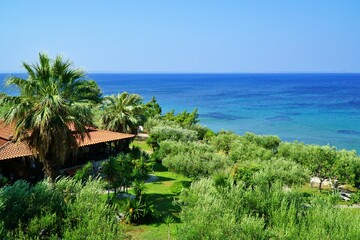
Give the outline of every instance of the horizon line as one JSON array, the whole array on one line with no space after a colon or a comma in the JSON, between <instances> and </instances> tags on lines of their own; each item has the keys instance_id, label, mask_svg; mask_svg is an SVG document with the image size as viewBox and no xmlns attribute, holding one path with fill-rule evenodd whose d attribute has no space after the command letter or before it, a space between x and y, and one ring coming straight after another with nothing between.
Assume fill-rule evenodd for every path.
<instances>
[{"instance_id":1,"label":"horizon line","mask_svg":"<svg viewBox=\"0 0 360 240\"><path fill-rule=\"evenodd\" d=\"M169 71L170 72L164 71L128 71L130 72L125 71L121 72L117 71L89 71L85 73L87 74L136 74L360 74L360 72L349 72L345 71L341 72L337 71L305 71L285 71L263 72L219 72L187 72L179 72L173 71L175 72ZM0 74L26 74L26 72L22 72L18 71L14 72L4 72L0 71Z\"/></svg>"}]
</instances>

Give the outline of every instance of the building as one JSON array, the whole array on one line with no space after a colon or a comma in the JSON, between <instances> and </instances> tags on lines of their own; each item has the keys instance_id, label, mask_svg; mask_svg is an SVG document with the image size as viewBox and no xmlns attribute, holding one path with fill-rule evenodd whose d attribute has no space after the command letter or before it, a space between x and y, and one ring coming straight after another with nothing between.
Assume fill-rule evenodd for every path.
<instances>
[{"instance_id":1,"label":"building","mask_svg":"<svg viewBox=\"0 0 360 240\"><path fill-rule=\"evenodd\" d=\"M14 125L6 125L2 122L0 122L0 176L6 176L9 180L22 179L33 180L35 181L43 177L42 165L38 160L36 154L34 154L25 142L13 142ZM111 154L113 154L120 150L124 150L128 148L129 144L136 135L115 132L93 128L88 128L89 136L86 136L84 140L78 140L78 145L79 147L77 153L69 157L64 164L64 167L68 167L92 161L106 159ZM118 149L114 149L115 145L119 147Z\"/></svg>"}]
</instances>

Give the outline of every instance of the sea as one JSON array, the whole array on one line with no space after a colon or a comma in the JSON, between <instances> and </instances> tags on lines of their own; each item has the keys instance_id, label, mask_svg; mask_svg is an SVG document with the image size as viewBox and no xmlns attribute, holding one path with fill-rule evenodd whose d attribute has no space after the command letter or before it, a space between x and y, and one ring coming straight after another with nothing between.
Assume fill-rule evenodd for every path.
<instances>
[{"instance_id":1,"label":"sea","mask_svg":"<svg viewBox=\"0 0 360 240\"><path fill-rule=\"evenodd\" d=\"M228 130L240 134L247 132L265 135L277 135L284 141L300 141L305 143L336 146L336 148L360 151L360 74L341 73L321 74L289 74L285 73L275 74L129 74L107 73L92 73L87 76L98 83L104 95L118 94L124 91L141 95L145 103L155 96L162 108L163 114L174 109L177 114L185 110L190 112L197 108L199 115L200 123L215 131ZM0 74L0 80L4 78L10 74ZM7 91L4 87L0 87L0 91Z\"/></svg>"}]
</instances>

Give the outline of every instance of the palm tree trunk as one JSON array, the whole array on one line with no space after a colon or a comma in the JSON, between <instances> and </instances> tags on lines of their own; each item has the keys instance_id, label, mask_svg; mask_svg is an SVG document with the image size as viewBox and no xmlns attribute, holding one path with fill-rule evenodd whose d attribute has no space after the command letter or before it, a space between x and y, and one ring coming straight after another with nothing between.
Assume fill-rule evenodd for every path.
<instances>
[{"instance_id":1,"label":"palm tree trunk","mask_svg":"<svg viewBox=\"0 0 360 240\"><path fill-rule=\"evenodd\" d=\"M55 159L50 159L52 160L44 160L43 163L44 166L44 170L46 174L49 178L51 182L55 182L56 178L60 175L59 172L58 164L57 164Z\"/></svg>"}]
</instances>

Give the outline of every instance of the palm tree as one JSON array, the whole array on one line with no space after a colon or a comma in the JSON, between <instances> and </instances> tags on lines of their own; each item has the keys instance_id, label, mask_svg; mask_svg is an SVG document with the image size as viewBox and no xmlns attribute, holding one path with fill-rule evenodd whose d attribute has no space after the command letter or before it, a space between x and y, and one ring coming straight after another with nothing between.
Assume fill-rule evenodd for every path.
<instances>
[{"instance_id":1,"label":"palm tree","mask_svg":"<svg viewBox=\"0 0 360 240\"><path fill-rule=\"evenodd\" d=\"M45 53L39 53L39 63L33 64L23 63L23 67L27 70L28 78L24 79L14 76L9 77L6 81L6 85L11 85L17 87L20 92L19 96L5 96L2 100L2 104L8 105L9 109L1 116L6 123L15 123L15 130L14 139L18 141L26 141L32 150L43 164L45 172L53 182L58 175L58 170L61 163L63 163L68 155L77 148L77 139L83 139L88 133L86 126L92 125L92 116L87 99L89 89L83 87L86 85L85 74L83 70L73 68L72 63L68 60L64 61L61 56L57 56L54 60L49 58Z\"/></svg>"},{"instance_id":2,"label":"palm tree","mask_svg":"<svg viewBox=\"0 0 360 240\"><path fill-rule=\"evenodd\" d=\"M104 112L102 118L102 122L105 128L112 131L122 132L129 133L136 133L138 128L145 120L144 109L141 96L136 94L130 94L126 92L121 93L116 96L112 95L104 98Z\"/></svg>"},{"instance_id":3,"label":"palm tree","mask_svg":"<svg viewBox=\"0 0 360 240\"><path fill-rule=\"evenodd\" d=\"M120 167L121 169L120 163L117 158L113 157L110 157L107 161L103 162L101 168L102 173L104 174L106 179L108 183L108 202L110 199L110 185L112 185L114 189L114 194L116 195L117 182L119 181L120 173Z\"/></svg>"}]
</instances>

